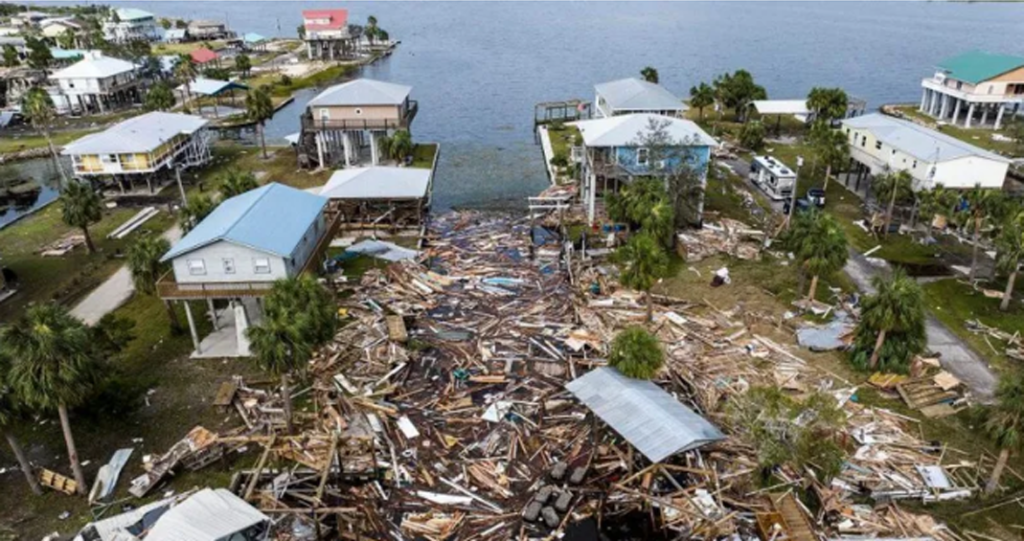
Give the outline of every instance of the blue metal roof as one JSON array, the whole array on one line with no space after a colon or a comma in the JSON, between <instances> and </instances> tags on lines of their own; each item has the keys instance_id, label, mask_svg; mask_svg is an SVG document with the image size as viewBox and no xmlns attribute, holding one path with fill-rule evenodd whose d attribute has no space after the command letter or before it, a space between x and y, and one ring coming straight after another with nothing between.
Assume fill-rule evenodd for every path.
<instances>
[{"instance_id":1,"label":"blue metal roof","mask_svg":"<svg viewBox=\"0 0 1024 541\"><path fill-rule=\"evenodd\" d=\"M218 241L226 241L284 257L290 257L310 227L327 203L328 199L276 183L271 183L226 200L176 244L160 261L166 261Z\"/></svg>"},{"instance_id":2,"label":"blue metal roof","mask_svg":"<svg viewBox=\"0 0 1024 541\"><path fill-rule=\"evenodd\" d=\"M257 33L250 32L243 35L243 41L247 43L257 43L261 42L266 41L267 38L262 35Z\"/></svg>"}]
</instances>

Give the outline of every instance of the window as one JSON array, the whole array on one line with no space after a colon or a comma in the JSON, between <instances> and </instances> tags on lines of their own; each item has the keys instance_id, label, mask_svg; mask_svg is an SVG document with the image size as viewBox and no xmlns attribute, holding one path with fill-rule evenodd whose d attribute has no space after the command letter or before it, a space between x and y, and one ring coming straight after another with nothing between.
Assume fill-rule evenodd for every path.
<instances>
[{"instance_id":1,"label":"window","mask_svg":"<svg viewBox=\"0 0 1024 541\"><path fill-rule=\"evenodd\" d=\"M636 161L638 166L647 166L649 162L649 149L645 148L638 148Z\"/></svg>"},{"instance_id":2,"label":"window","mask_svg":"<svg viewBox=\"0 0 1024 541\"><path fill-rule=\"evenodd\" d=\"M190 259L186 261L190 276L191 275L205 275L206 273L205 263L203 259Z\"/></svg>"},{"instance_id":3,"label":"window","mask_svg":"<svg viewBox=\"0 0 1024 541\"><path fill-rule=\"evenodd\" d=\"M912 163L912 168L916 169L917 165L917 160L914 160Z\"/></svg>"},{"instance_id":4,"label":"window","mask_svg":"<svg viewBox=\"0 0 1024 541\"><path fill-rule=\"evenodd\" d=\"M877 150L881 150L882 146L882 145L881 141L876 141L875 145L875 149Z\"/></svg>"},{"instance_id":5,"label":"window","mask_svg":"<svg viewBox=\"0 0 1024 541\"><path fill-rule=\"evenodd\" d=\"M223 266L223 272L226 274L235 274L235 267L234 260L230 258L225 258L222 260Z\"/></svg>"},{"instance_id":6,"label":"window","mask_svg":"<svg viewBox=\"0 0 1024 541\"><path fill-rule=\"evenodd\" d=\"M326 121L330 119L330 113L329 109L323 108L321 109L320 110L320 120L322 121Z\"/></svg>"},{"instance_id":7,"label":"window","mask_svg":"<svg viewBox=\"0 0 1024 541\"><path fill-rule=\"evenodd\" d=\"M361 116L363 112L361 108L355 108L354 110L354 114L357 116Z\"/></svg>"},{"instance_id":8,"label":"window","mask_svg":"<svg viewBox=\"0 0 1024 541\"><path fill-rule=\"evenodd\" d=\"M866 143L866 136L862 136L861 141L861 146L864 147L865 147Z\"/></svg>"},{"instance_id":9,"label":"window","mask_svg":"<svg viewBox=\"0 0 1024 541\"><path fill-rule=\"evenodd\" d=\"M270 262L269 258L258 257L253 259L254 273L259 274L269 274L271 271Z\"/></svg>"},{"instance_id":10,"label":"window","mask_svg":"<svg viewBox=\"0 0 1024 541\"><path fill-rule=\"evenodd\" d=\"M108 155L103 155L100 159L105 163L118 163L118 160L117 155L110 154Z\"/></svg>"}]
</instances>

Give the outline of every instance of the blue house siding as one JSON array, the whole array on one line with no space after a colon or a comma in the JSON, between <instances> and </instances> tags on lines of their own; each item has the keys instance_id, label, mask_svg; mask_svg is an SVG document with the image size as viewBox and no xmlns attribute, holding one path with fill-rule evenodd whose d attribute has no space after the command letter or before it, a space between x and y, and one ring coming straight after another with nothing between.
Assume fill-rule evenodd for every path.
<instances>
[{"instance_id":1,"label":"blue house siding","mask_svg":"<svg viewBox=\"0 0 1024 541\"><path fill-rule=\"evenodd\" d=\"M668 161L668 169L677 169L685 158L687 165L699 172L703 178L706 174L709 162L711 150L709 146L687 146L683 147L676 147L667 153L672 156ZM646 166L638 165L638 155L641 147L616 147L612 149L618 165L633 175L646 175L658 172L657 164L650 163Z\"/></svg>"}]
</instances>

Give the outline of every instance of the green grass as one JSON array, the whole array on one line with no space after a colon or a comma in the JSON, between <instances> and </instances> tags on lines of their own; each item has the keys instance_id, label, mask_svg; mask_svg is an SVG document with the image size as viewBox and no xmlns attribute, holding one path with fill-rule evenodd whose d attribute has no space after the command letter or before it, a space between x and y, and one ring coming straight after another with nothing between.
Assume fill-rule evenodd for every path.
<instances>
[{"instance_id":1,"label":"green grass","mask_svg":"<svg viewBox=\"0 0 1024 541\"><path fill-rule=\"evenodd\" d=\"M357 67L350 65L335 65L307 76L298 78L293 78L290 85L284 85L279 83L280 77L276 77L277 83L273 86L271 91L273 95L280 96L289 96L294 92L301 89L312 87L319 87L333 84L344 78L349 76L354 73Z\"/></svg>"},{"instance_id":2,"label":"green grass","mask_svg":"<svg viewBox=\"0 0 1024 541\"><path fill-rule=\"evenodd\" d=\"M743 178L731 172L726 172L719 168L709 172L709 176L705 193L705 220L713 220L720 217L738 220L754 227L761 227L764 219L772 214L771 208L764 195L748 187ZM756 208L760 208L760 215L753 215L752 209L744 207L746 199L743 195L744 191L752 195Z\"/></svg>"},{"instance_id":3,"label":"green grass","mask_svg":"<svg viewBox=\"0 0 1024 541\"><path fill-rule=\"evenodd\" d=\"M969 319L978 320L984 324L1004 331L1010 334L1019 333L1024 334L1024 313L1019 298L1010 304L1010 309L1005 312L999 310L1000 299L986 297L966 283L951 278L924 284L924 288L926 305L937 318L972 347L978 353L989 361L991 366L1000 372L1020 373L1022 369L1021 363L1005 356L1005 344L1000 340L989 338L987 343L983 335L973 333L966 328L965 321ZM983 284L983 287L1003 291L1004 284Z\"/></svg>"},{"instance_id":4,"label":"green grass","mask_svg":"<svg viewBox=\"0 0 1024 541\"><path fill-rule=\"evenodd\" d=\"M47 147L47 140L42 136L32 132L23 136L14 135L10 135L0 138L0 154L4 154L33 149ZM83 136L97 131L97 129L87 129L83 130L64 131L52 134L51 138L55 147L58 151L63 146Z\"/></svg>"},{"instance_id":5,"label":"green grass","mask_svg":"<svg viewBox=\"0 0 1024 541\"><path fill-rule=\"evenodd\" d=\"M226 40L212 40L214 41L202 42L202 41L183 43L161 43L154 46L153 50L155 54L169 55L176 54L189 54L191 51L202 48L208 45L211 50L218 51L226 47Z\"/></svg>"},{"instance_id":6,"label":"green grass","mask_svg":"<svg viewBox=\"0 0 1024 541\"><path fill-rule=\"evenodd\" d=\"M428 169L433 167L438 148L438 144L416 144L413 153L413 161L410 167Z\"/></svg>"},{"instance_id":7,"label":"green grass","mask_svg":"<svg viewBox=\"0 0 1024 541\"><path fill-rule=\"evenodd\" d=\"M575 126L562 126L560 130L554 126L548 125L548 132L554 156L555 155L563 154L568 160L571 154L571 149L576 139L580 134L579 129Z\"/></svg>"}]
</instances>

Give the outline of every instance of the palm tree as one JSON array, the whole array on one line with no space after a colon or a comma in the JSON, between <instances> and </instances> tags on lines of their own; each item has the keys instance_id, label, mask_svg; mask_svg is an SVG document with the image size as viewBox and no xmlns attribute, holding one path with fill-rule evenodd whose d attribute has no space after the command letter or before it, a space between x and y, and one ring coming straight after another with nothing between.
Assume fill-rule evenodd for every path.
<instances>
[{"instance_id":1,"label":"palm tree","mask_svg":"<svg viewBox=\"0 0 1024 541\"><path fill-rule=\"evenodd\" d=\"M167 264L160 261L163 255L170 250L170 242L161 236L149 234L143 234L134 242L130 245L127 251L127 266L131 275L135 290L144 294L151 295L156 292L156 283L168 268Z\"/></svg>"},{"instance_id":2,"label":"palm tree","mask_svg":"<svg viewBox=\"0 0 1024 541\"><path fill-rule=\"evenodd\" d=\"M646 299L646 320L649 324L653 318L653 302L650 291L656 282L667 273L668 265L667 255L658 240L648 232L643 232L632 236L625 245L615 251L615 260L619 265L621 274L620 279L624 286L645 292Z\"/></svg>"},{"instance_id":3,"label":"palm tree","mask_svg":"<svg viewBox=\"0 0 1024 541\"><path fill-rule=\"evenodd\" d=\"M905 170L901 170L897 172L887 174L876 178L872 185L872 189L878 198L888 201L884 224L884 228L883 237L888 236L896 201L905 199L913 194L912 187L913 179L909 172Z\"/></svg>"},{"instance_id":4,"label":"palm tree","mask_svg":"<svg viewBox=\"0 0 1024 541\"><path fill-rule=\"evenodd\" d=\"M875 276L872 281L877 293L867 296L863 301L859 327L877 334L868 365L872 369L876 368L888 335L892 333L909 333L915 336L924 334L924 320L923 295L920 287L914 279L908 276L901 267L897 267L888 278L881 276Z\"/></svg>"},{"instance_id":5,"label":"palm tree","mask_svg":"<svg viewBox=\"0 0 1024 541\"><path fill-rule=\"evenodd\" d=\"M412 140L410 132L406 130L398 130L390 139L388 146L392 159L401 162L413 153L414 149L414 144Z\"/></svg>"},{"instance_id":6,"label":"palm tree","mask_svg":"<svg viewBox=\"0 0 1024 541\"><path fill-rule=\"evenodd\" d=\"M12 389L4 383L0 383L0 430L3 434L16 458L30 488L34 494L41 495L42 491L34 475L32 467L28 460L20 443L14 433L9 430L10 425L16 415L18 410L15 397ZM0 367L3 373L8 374L10 367L10 361L4 357L0 355Z\"/></svg>"},{"instance_id":7,"label":"palm tree","mask_svg":"<svg viewBox=\"0 0 1024 541\"><path fill-rule=\"evenodd\" d=\"M246 97L245 104L247 117L258 125L260 134L263 158L267 160L267 154L265 140L265 122L272 117L274 113L274 107L270 97L266 90L261 87L256 89L250 90Z\"/></svg>"},{"instance_id":8,"label":"palm tree","mask_svg":"<svg viewBox=\"0 0 1024 541\"><path fill-rule=\"evenodd\" d=\"M832 120L842 118L846 115L848 104L848 98L846 92L840 88L826 88L814 87L810 92L807 99L807 108L814 112L815 119L824 121L830 125Z\"/></svg>"},{"instance_id":9,"label":"palm tree","mask_svg":"<svg viewBox=\"0 0 1024 541\"><path fill-rule=\"evenodd\" d=\"M833 169L841 167L850 158L849 148L846 136L839 130L828 129L827 131L821 132L815 142L818 156L825 164L826 168L824 184L823 190L827 191L829 182Z\"/></svg>"},{"instance_id":10,"label":"palm tree","mask_svg":"<svg viewBox=\"0 0 1024 541\"><path fill-rule=\"evenodd\" d=\"M643 80L651 83L658 84L659 82L659 75L657 69L650 66L646 66L639 72Z\"/></svg>"},{"instance_id":11,"label":"palm tree","mask_svg":"<svg viewBox=\"0 0 1024 541\"><path fill-rule=\"evenodd\" d=\"M4 67L16 67L20 62L17 50L11 45L8 44L3 46L3 63Z\"/></svg>"},{"instance_id":12,"label":"palm tree","mask_svg":"<svg viewBox=\"0 0 1024 541\"><path fill-rule=\"evenodd\" d=\"M843 229L832 215L816 211L798 214L796 223L790 231L791 248L804 269L813 277L806 297L811 301L815 300L816 290L820 275L829 276L842 269L848 258L847 240Z\"/></svg>"},{"instance_id":13,"label":"palm tree","mask_svg":"<svg viewBox=\"0 0 1024 541\"><path fill-rule=\"evenodd\" d=\"M258 187L258 182L254 174L248 171L243 172L233 169L227 172L225 176L221 178L220 192L224 200L230 198Z\"/></svg>"},{"instance_id":14,"label":"palm tree","mask_svg":"<svg viewBox=\"0 0 1024 541\"><path fill-rule=\"evenodd\" d=\"M240 54L235 57L235 66L237 70L241 73L243 77L248 77L252 68L251 60L248 55Z\"/></svg>"},{"instance_id":15,"label":"palm tree","mask_svg":"<svg viewBox=\"0 0 1024 541\"><path fill-rule=\"evenodd\" d=\"M610 349L608 359L609 364L627 377L638 379L651 379L663 365L664 355L660 344L657 338L642 327L633 326L622 331L613 339Z\"/></svg>"},{"instance_id":16,"label":"palm tree","mask_svg":"<svg viewBox=\"0 0 1024 541\"><path fill-rule=\"evenodd\" d=\"M371 14L367 19L367 24L364 30L364 34L366 35L370 45L372 46L374 39L377 35L378 27L377 25L378 21L376 17Z\"/></svg>"},{"instance_id":17,"label":"palm tree","mask_svg":"<svg viewBox=\"0 0 1024 541\"><path fill-rule=\"evenodd\" d=\"M931 189L917 192L919 213L921 217L927 220L931 223L936 215L943 215L948 218L952 216L958 202L959 197L956 192L945 188L943 184L937 184Z\"/></svg>"},{"instance_id":18,"label":"palm tree","mask_svg":"<svg viewBox=\"0 0 1024 541\"><path fill-rule=\"evenodd\" d=\"M88 328L68 313L67 309L54 303L31 306L13 325L4 329L0 337L10 355L15 361L8 374L8 381L25 404L46 411L57 410L63 431L72 470L80 494L86 494L86 486L67 411L81 404L89 395L98 374L98 362Z\"/></svg>"},{"instance_id":19,"label":"palm tree","mask_svg":"<svg viewBox=\"0 0 1024 541\"><path fill-rule=\"evenodd\" d=\"M986 485L985 492L990 495L997 487L1011 450L1021 448L1024 443L1024 380L1019 376L1009 374L1002 377L996 392L997 403L988 411L983 427L990 437L995 440L1000 449L1000 453L990 479Z\"/></svg>"},{"instance_id":20,"label":"palm tree","mask_svg":"<svg viewBox=\"0 0 1024 541\"><path fill-rule=\"evenodd\" d=\"M1015 284L1015 280L1020 269L1021 263L1024 258L1024 212L1013 219L1007 221L996 241L998 250L997 265L1002 271L1008 273L1007 284L1000 305L1000 310L1007 311L1011 301Z\"/></svg>"},{"instance_id":21,"label":"palm tree","mask_svg":"<svg viewBox=\"0 0 1024 541\"><path fill-rule=\"evenodd\" d=\"M57 40L61 48L66 49L74 49L77 38L75 33L73 29L69 28L62 33L58 36Z\"/></svg>"},{"instance_id":22,"label":"palm tree","mask_svg":"<svg viewBox=\"0 0 1024 541\"><path fill-rule=\"evenodd\" d=\"M179 224L183 233L187 233L197 225L208 215L214 210L215 206L214 202L206 195L197 193L189 195L186 201L186 204L182 206L179 218Z\"/></svg>"},{"instance_id":23,"label":"palm tree","mask_svg":"<svg viewBox=\"0 0 1024 541\"><path fill-rule=\"evenodd\" d=\"M293 371L301 370L306 366L316 348L332 338L337 324L336 307L328 292L309 276L300 276L277 281L263 302L264 314L260 324L249 328L248 335L254 357L265 370L281 377L288 431L292 434L291 407L288 374Z\"/></svg>"},{"instance_id":24,"label":"palm tree","mask_svg":"<svg viewBox=\"0 0 1024 541\"><path fill-rule=\"evenodd\" d=\"M984 189L977 185L965 195L972 231L972 259L969 277L972 281L976 277L977 263L981 231L988 221L997 221L1007 208L1006 199L1001 190L991 189Z\"/></svg>"},{"instance_id":25,"label":"palm tree","mask_svg":"<svg viewBox=\"0 0 1024 541\"><path fill-rule=\"evenodd\" d=\"M703 111L705 107L713 105L715 100L715 91L708 83L700 82L699 86L691 87L690 92L690 106L698 108L700 121L703 121Z\"/></svg>"},{"instance_id":26,"label":"palm tree","mask_svg":"<svg viewBox=\"0 0 1024 541\"><path fill-rule=\"evenodd\" d=\"M62 205L62 219L65 224L82 229L89 254L95 253L95 247L89 231L89 226L99 221L102 216L102 206L100 196L89 184L81 182L71 182L65 186L61 193L60 198Z\"/></svg>"},{"instance_id":27,"label":"palm tree","mask_svg":"<svg viewBox=\"0 0 1024 541\"><path fill-rule=\"evenodd\" d=\"M53 103L47 92L43 88L35 87L26 92L22 101L22 112L30 121L32 125L46 140L53 162L59 173L64 184L66 184L68 180L63 168L60 163L58 155L50 135L50 127L56 115Z\"/></svg>"},{"instance_id":28,"label":"palm tree","mask_svg":"<svg viewBox=\"0 0 1024 541\"><path fill-rule=\"evenodd\" d=\"M166 111L172 109L175 104L175 98L172 90L165 82L159 81L152 86L148 91L145 98L145 107L150 110Z\"/></svg>"},{"instance_id":29,"label":"palm tree","mask_svg":"<svg viewBox=\"0 0 1024 541\"><path fill-rule=\"evenodd\" d=\"M192 102L191 84L199 75L197 67L191 56L185 54L180 55L174 68L174 72L176 76L182 83L187 95L187 102Z\"/></svg>"}]
</instances>

